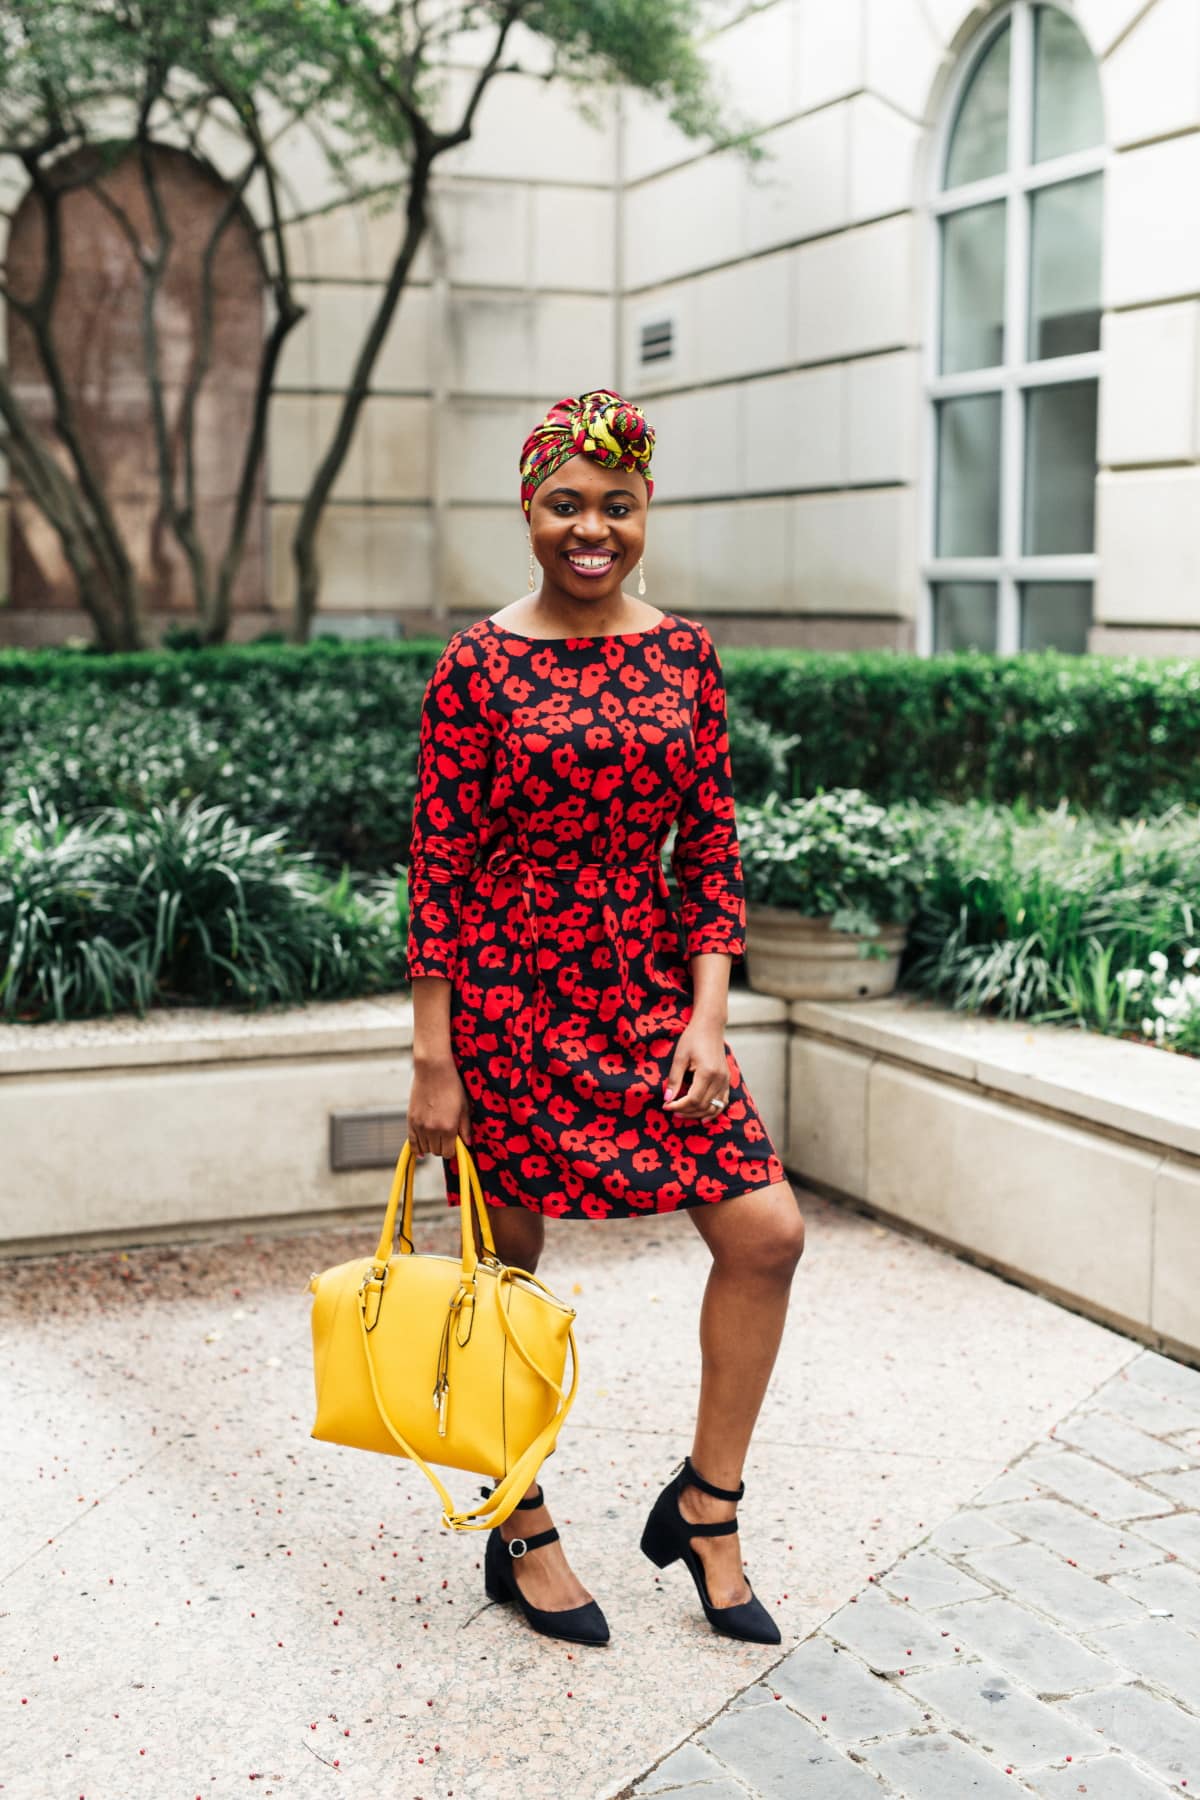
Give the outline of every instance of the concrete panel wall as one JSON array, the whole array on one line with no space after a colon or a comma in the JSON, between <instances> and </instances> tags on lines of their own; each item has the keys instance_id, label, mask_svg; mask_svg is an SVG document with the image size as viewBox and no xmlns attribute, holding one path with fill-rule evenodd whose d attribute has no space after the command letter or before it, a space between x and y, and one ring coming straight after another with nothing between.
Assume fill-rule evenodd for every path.
<instances>
[{"instance_id":1,"label":"concrete panel wall","mask_svg":"<svg viewBox=\"0 0 1200 1800\"><path fill-rule=\"evenodd\" d=\"M1165 1074L1139 1085L1122 1066L1130 1047L1052 1026L1029 1027L955 1017L947 1009L920 1007L906 1018L902 1002L795 1004L788 1051L789 1129L786 1160L793 1177L854 1198L1154 1343L1200 1354L1200 1312L1193 1273L1200 1248L1200 1162L1176 1144L1172 1115L1191 1120L1195 1072L1182 1071L1177 1096Z\"/></svg>"},{"instance_id":2,"label":"concrete panel wall","mask_svg":"<svg viewBox=\"0 0 1200 1800\"><path fill-rule=\"evenodd\" d=\"M916 595L916 512L912 497L919 418L920 240L913 209L922 112L947 48L916 0L828 7L817 0L778 0L712 36L706 50L719 84L764 155L755 165L733 152L706 152L666 127L643 101L628 106L623 143L622 373L659 433L656 493L646 561L658 602L709 616L725 642L813 644L910 643ZM666 319L673 327L674 350L667 361L641 361L642 328Z\"/></svg>"},{"instance_id":3,"label":"concrete panel wall","mask_svg":"<svg viewBox=\"0 0 1200 1800\"><path fill-rule=\"evenodd\" d=\"M719 619L728 641L814 643L911 643L918 599L917 552L931 498L920 482L922 348L930 306L930 221L923 207L934 134L954 67L992 5L966 0L860 0L833 8L814 0L779 0L713 36L706 49L721 84L766 155L758 166L690 144L641 99L628 105L622 144L622 378L661 432L659 504L647 556L703 611L726 594ZM1200 9L1186 0L1079 0L1070 7L1099 60L1112 156L1105 186L1104 319L1095 648L1200 652L1200 527L1189 471L1200 467ZM762 510L739 532L728 516L769 494L793 501L786 526L766 528L750 569L740 560L763 526ZM669 319L677 345L669 361L640 361L641 328ZM687 578L678 563L703 543L716 558ZM662 543L667 509L695 516L671 521L669 543Z\"/></svg>"},{"instance_id":4,"label":"concrete panel wall","mask_svg":"<svg viewBox=\"0 0 1200 1800\"><path fill-rule=\"evenodd\" d=\"M455 620L494 611L524 590L526 576L516 460L527 429L557 397L584 387L616 384L616 122L596 127L583 120L568 93L528 75L505 75L480 108L474 139L437 165L433 229L387 337L350 454L334 489L322 537L323 609L329 621L399 615L405 629L447 634ZM288 547L298 502L335 425L338 404L404 227L398 202L333 206L298 139L289 190L297 199L287 234L308 315L286 346L270 446L273 559L271 604L285 613L291 604L292 578ZM465 61L447 79L442 105L447 122L464 98L470 73ZM527 33L519 53L526 68L546 60ZM464 60L486 54L482 36L456 46Z\"/></svg>"},{"instance_id":5,"label":"concrete panel wall","mask_svg":"<svg viewBox=\"0 0 1200 1800\"><path fill-rule=\"evenodd\" d=\"M624 94L590 125L564 89L529 74L501 78L481 108L475 138L439 168L435 229L385 344L353 452L334 491L325 551L327 612L349 616L399 611L407 629L438 629L494 610L524 591L523 529L516 498L516 459L525 430L555 398L595 385L615 385L640 401L660 434L646 576L655 603L708 615L726 642L909 645L919 602L918 550L931 499L921 479L922 354L930 308L930 222L924 206L933 137L954 68L991 4L971 0L776 0L713 32L704 47L727 105L765 153L759 165L688 139L644 96ZM1200 460L1200 9L1194 0L1075 0L1070 7L1099 58L1111 157L1106 177L1096 648L1200 649L1200 516L1194 503ZM284 354L267 471L273 553L270 606L287 609L292 585L286 535L305 481L323 450L402 224L397 203L342 206L304 129L285 140L287 236L307 314ZM461 102L484 39L465 36L442 103L447 118ZM669 319L675 346L667 361L641 361L641 328ZM545 54L526 36L520 56L534 70ZM229 151L214 139L203 147L220 168Z\"/></svg>"}]
</instances>

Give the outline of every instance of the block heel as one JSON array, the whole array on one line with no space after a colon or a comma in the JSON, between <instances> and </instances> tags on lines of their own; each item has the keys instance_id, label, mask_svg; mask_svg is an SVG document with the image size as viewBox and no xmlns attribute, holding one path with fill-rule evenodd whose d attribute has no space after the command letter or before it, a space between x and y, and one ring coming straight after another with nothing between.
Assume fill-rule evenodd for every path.
<instances>
[{"instance_id":1,"label":"block heel","mask_svg":"<svg viewBox=\"0 0 1200 1800\"><path fill-rule=\"evenodd\" d=\"M683 1517L678 1498L684 1487L693 1486L713 1497L735 1503L744 1495L744 1482L736 1492L715 1487L696 1471L688 1457L654 1503L642 1534L641 1549L660 1569L681 1560L693 1578L705 1615L716 1632L738 1640L776 1645L782 1641L778 1626L756 1596L733 1606L717 1608L711 1604L703 1565L690 1540L695 1537L731 1535L738 1531L737 1519L697 1524Z\"/></svg>"},{"instance_id":2,"label":"block heel","mask_svg":"<svg viewBox=\"0 0 1200 1800\"><path fill-rule=\"evenodd\" d=\"M668 1522L659 1517L659 1506L657 1502L647 1521L641 1537L640 1548L647 1558L659 1568L664 1569L680 1559L680 1548Z\"/></svg>"}]
</instances>

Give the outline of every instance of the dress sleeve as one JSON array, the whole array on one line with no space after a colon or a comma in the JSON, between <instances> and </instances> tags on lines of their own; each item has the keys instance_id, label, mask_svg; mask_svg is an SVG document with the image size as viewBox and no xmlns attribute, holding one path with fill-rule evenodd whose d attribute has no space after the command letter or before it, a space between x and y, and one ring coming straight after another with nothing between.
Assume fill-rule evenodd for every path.
<instances>
[{"instance_id":1,"label":"dress sleeve","mask_svg":"<svg viewBox=\"0 0 1200 1800\"><path fill-rule=\"evenodd\" d=\"M745 951L745 917L744 880L737 835L724 680L718 655L707 628L701 627L700 679L694 707L695 775L683 798L671 859L681 898L680 913L688 957L713 951L739 958Z\"/></svg>"},{"instance_id":2,"label":"dress sleeve","mask_svg":"<svg viewBox=\"0 0 1200 1800\"><path fill-rule=\"evenodd\" d=\"M492 733L487 708L488 684L477 650L457 632L447 643L426 685L419 725L417 777L408 860L408 898L407 977L431 975L453 980L462 890L485 829Z\"/></svg>"}]
</instances>

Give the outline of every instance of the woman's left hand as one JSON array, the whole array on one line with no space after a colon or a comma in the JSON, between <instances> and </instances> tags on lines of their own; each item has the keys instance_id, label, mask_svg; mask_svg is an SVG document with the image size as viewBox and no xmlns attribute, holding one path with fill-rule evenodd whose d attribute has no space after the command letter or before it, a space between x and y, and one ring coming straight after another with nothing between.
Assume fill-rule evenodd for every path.
<instances>
[{"instance_id":1,"label":"woman's left hand","mask_svg":"<svg viewBox=\"0 0 1200 1800\"><path fill-rule=\"evenodd\" d=\"M664 1090L664 1109L681 1118L720 1118L722 1109L709 1104L713 1099L728 1103L730 1082L722 1025L693 1017L678 1039ZM680 1091L689 1069L693 1075L686 1093Z\"/></svg>"}]
</instances>

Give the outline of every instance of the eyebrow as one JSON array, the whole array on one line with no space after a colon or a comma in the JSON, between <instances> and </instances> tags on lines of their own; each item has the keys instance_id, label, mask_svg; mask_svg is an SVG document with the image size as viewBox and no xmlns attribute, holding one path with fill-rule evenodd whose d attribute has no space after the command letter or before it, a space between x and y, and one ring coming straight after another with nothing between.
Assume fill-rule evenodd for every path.
<instances>
[{"instance_id":1,"label":"eyebrow","mask_svg":"<svg viewBox=\"0 0 1200 1800\"><path fill-rule=\"evenodd\" d=\"M583 498L579 491L566 487L559 487L551 491L547 498L551 498L557 495L564 495L578 499ZM617 495L624 495L633 499L637 499L637 495L631 490L620 488L615 488L606 491L605 498Z\"/></svg>"}]
</instances>

